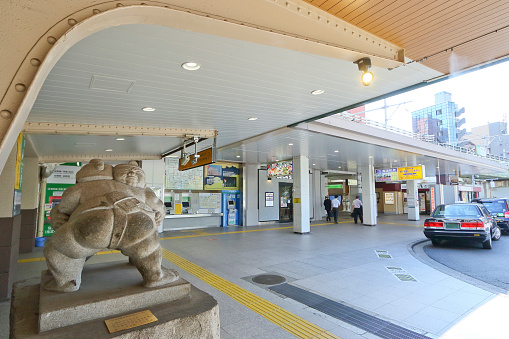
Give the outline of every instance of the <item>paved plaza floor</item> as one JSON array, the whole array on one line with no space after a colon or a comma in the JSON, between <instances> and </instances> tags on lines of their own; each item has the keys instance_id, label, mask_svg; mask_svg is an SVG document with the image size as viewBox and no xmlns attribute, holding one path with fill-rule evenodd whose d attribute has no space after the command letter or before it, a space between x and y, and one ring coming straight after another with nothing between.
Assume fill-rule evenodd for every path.
<instances>
[{"instance_id":1,"label":"paved plaza floor","mask_svg":"<svg viewBox=\"0 0 509 339\"><path fill-rule=\"evenodd\" d=\"M380 338L503 338L508 334L503 322L499 320L509 307L509 299L506 291L461 276L433 262L422 251L422 241L426 240L422 232L423 217L418 221L408 221L406 215L380 215L375 226L355 225L347 214L341 214L338 224L313 221L310 234L294 234L291 224L276 224L252 227L207 228L192 230L165 232L161 234L164 258L163 266L178 270L182 277L214 297L219 303L222 339L241 338ZM17 280L38 277L46 267L41 248L36 248L33 253L20 255ZM8 322L9 302L0 303L0 338L8 337ZM87 266L100 262L127 260L122 254L108 251L89 259Z\"/></svg>"}]
</instances>

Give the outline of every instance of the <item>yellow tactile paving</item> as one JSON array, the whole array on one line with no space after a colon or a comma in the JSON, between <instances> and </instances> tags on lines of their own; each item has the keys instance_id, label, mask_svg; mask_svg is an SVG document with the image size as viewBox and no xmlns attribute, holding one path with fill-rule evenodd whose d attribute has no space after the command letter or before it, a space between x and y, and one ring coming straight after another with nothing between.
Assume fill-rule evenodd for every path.
<instances>
[{"instance_id":1,"label":"yellow tactile paving","mask_svg":"<svg viewBox=\"0 0 509 339\"><path fill-rule=\"evenodd\" d=\"M234 231L228 232L208 233L202 230L192 231L196 234L181 236L159 238L162 240L167 240L189 238L208 236L221 235L233 234L254 232L267 231L286 229L294 228L292 226L288 226L286 227L269 228L250 230ZM43 256L38 258L34 258L22 259L18 260L19 263L33 262L38 261L44 261L45 259ZM96 253L96 255L105 254L121 253L117 250L113 250L111 251L103 251ZM312 224L311 226L333 225L333 223L323 223L321 224ZM347 222L338 222L341 223L349 223ZM191 232L190 230L186 232Z\"/></svg>"},{"instance_id":2,"label":"yellow tactile paving","mask_svg":"<svg viewBox=\"0 0 509 339\"><path fill-rule=\"evenodd\" d=\"M299 317L264 299L234 284L187 260L163 248L163 257L181 268L194 275L203 281L255 312L299 338L340 338L304 319Z\"/></svg>"},{"instance_id":3,"label":"yellow tactile paving","mask_svg":"<svg viewBox=\"0 0 509 339\"><path fill-rule=\"evenodd\" d=\"M185 238L189 238L205 236L209 236L222 235L242 233L256 232L265 231L271 231L275 230L290 229L294 227L292 226L288 226L284 227L266 228L262 229L246 230L226 232L208 233L196 231L193 233L199 233L201 234L196 234L181 236L171 237L167 237L161 238L161 240L180 239ZM317 226L330 225L334 225L334 223L323 223L321 224L311 224L312 227ZM338 222L341 223L350 223L348 222Z\"/></svg>"}]
</instances>

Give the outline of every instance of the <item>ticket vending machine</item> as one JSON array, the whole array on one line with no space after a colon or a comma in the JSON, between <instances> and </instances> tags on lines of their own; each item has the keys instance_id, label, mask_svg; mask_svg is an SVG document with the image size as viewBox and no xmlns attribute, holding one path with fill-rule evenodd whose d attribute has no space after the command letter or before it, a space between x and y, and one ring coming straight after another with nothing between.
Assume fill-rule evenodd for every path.
<instances>
[{"instance_id":1,"label":"ticket vending machine","mask_svg":"<svg viewBox=\"0 0 509 339\"><path fill-rule=\"evenodd\" d=\"M222 202L222 214L223 212L222 221L222 226L224 227L231 226L240 225L240 208L241 210L240 201L240 193L237 191L223 191Z\"/></svg>"}]
</instances>

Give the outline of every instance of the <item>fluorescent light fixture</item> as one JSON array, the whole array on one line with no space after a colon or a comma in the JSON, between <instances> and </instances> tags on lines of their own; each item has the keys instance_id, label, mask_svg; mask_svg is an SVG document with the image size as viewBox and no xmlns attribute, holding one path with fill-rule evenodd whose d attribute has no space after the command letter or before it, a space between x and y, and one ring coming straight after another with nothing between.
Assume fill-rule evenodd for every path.
<instances>
[{"instance_id":1,"label":"fluorescent light fixture","mask_svg":"<svg viewBox=\"0 0 509 339\"><path fill-rule=\"evenodd\" d=\"M254 121L258 119L259 118L253 117L251 117L246 120L253 121Z\"/></svg>"},{"instance_id":2,"label":"fluorescent light fixture","mask_svg":"<svg viewBox=\"0 0 509 339\"><path fill-rule=\"evenodd\" d=\"M240 158L240 155L235 156L238 158Z\"/></svg>"},{"instance_id":3,"label":"fluorescent light fixture","mask_svg":"<svg viewBox=\"0 0 509 339\"><path fill-rule=\"evenodd\" d=\"M110 152L114 150L111 149L105 149L106 152Z\"/></svg>"},{"instance_id":4,"label":"fluorescent light fixture","mask_svg":"<svg viewBox=\"0 0 509 339\"><path fill-rule=\"evenodd\" d=\"M186 62L181 65L185 70L193 71L197 70L201 68L201 65L199 63L193 62Z\"/></svg>"},{"instance_id":5,"label":"fluorescent light fixture","mask_svg":"<svg viewBox=\"0 0 509 339\"><path fill-rule=\"evenodd\" d=\"M293 143L289 143L288 145L293 146Z\"/></svg>"},{"instance_id":6,"label":"fluorescent light fixture","mask_svg":"<svg viewBox=\"0 0 509 339\"><path fill-rule=\"evenodd\" d=\"M314 166L317 164L312 164Z\"/></svg>"},{"instance_id":7,"label":"fluorescent light fixture","mask_svg":"<svg viewBox=\"0 0 509 339\"><path fill-rule=\"evenodd\" d=\"M336 153L337 153L340 151L338 150L333 151Z\"/></svg>"},{"instance_id":8,"label":"fluorescent light fixture","mask_svg":"<svg viewBox=\"0 0 509 339\"><path fill-rule=\"evenodd\" d=\"M126 139L124 138L120 137L115 139L118 141L123 141Z\"/></svg>"},{"instance_id":9,"label":"fluorescent light fixture","mask_svg":"<svg viewBox=\"0 0 509 339\"><path fill-rule=\"evenodd\" d=\"M318 89L319 90L314 90L310 93L313 95L319 95L324 93L324 90Z\"/></svg>"},{"instance_id":10,"label":"fluorescent light fixture","mask_svg":"<svg viewBox=\"0 0 509 339\"><path fill-rule=\"evenodd\" d=\"M151 112L155 111L155 108L151 107L145 107L141 109L146 112Z\"/></svg>"}]
</instances>

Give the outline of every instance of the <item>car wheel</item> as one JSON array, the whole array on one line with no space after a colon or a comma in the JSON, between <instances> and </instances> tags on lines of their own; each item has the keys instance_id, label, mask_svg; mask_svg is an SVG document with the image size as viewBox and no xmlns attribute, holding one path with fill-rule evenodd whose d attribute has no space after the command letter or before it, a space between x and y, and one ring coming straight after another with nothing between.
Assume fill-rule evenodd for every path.
<instances>
[{"instance_id":1,"label":"car wheel","mask_svg":"<svg viewBox=\"0 0 509 339\"><path fill-rule=\"evenodd\" d=\"M501 235L501 231L499 227L496 227L493 232L493 234L492 238L494 241L498 241L500 239Z\"/></svg>"},{"instance_id":2,"label":"car wheel","mask_svg":"<svg viewBox=\"0 0 509 339\"><path fill-rule=\"evenodd\" d=\"M492 249L492 239L493 238L489 237L488 238L486 241L482 242L482 245L484 249Z\"/></svg>"},{"instance_id":3,"label":"car wheel","mask_svg":"<svg viewBox=\"0 0 509 339\"><path fill-rule=\"evenodd\" d=\"M433 246L439 246L441 241L437 239L431 239L431 243L432 241Z\"/></svg>"}]
</instances>

